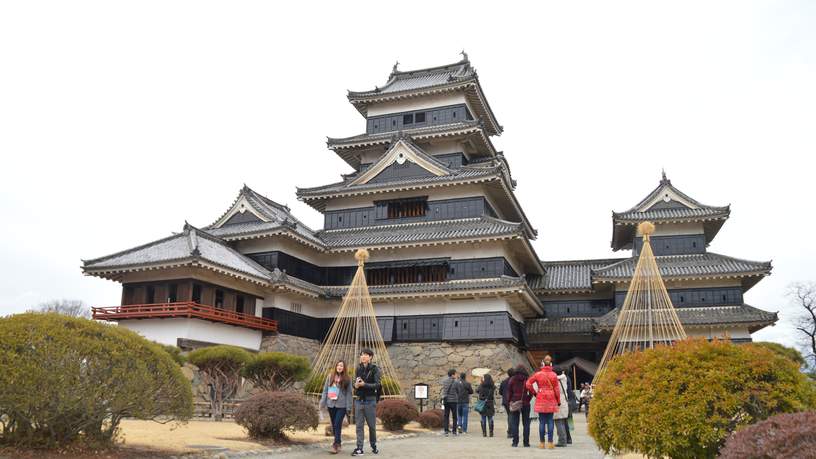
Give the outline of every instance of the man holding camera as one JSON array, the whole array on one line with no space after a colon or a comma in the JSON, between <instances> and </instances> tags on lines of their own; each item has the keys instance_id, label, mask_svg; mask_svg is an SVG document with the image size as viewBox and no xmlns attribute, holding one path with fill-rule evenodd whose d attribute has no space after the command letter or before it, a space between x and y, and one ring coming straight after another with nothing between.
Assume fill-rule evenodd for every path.
<instances>
[{"instance_id":1,"label":"man holding camera","mask_svg":"<svg viewBox=\"0 0 816 459\"><path fill-rule=\"evenodd\" d=\"M360 456L364 454L363 447L365 437L364 424L368 424L369 432L369 440L373 454L379 454L376 445L376 406L381 390L381 374L379 368L370 361L374 355L372 349L362 348L360 355L360 363L356 369L354 387L357 398L355 409L356 434L357 440L356 449L352 452L352 456Z\"/></svg>"}]
</instances>

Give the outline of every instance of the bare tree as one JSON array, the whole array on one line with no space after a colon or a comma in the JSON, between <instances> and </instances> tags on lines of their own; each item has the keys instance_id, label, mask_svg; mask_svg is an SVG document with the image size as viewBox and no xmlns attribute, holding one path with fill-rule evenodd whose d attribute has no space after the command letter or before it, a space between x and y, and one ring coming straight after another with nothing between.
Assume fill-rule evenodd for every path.
<instances>
[{"instance_id":1,"label":"bare tree","mask_svg":"<svg viewBox=\"0 0 816 459\"><path fill-rule=\"evenodd\" d=\"M804 356L812 368L816 369L816 282L811 282L807 283L796 283L791 285L789 295L793 300L799 309L799 314L795 317L794 322L804 352Z\"/></svg>"},{"instance_id":2,"label":"bare tree","mask_svg":"<svg viewBox=\"0 0 816 459\"><path fill-rule=\"evenodd\" d=\"M38 312L53 312L73 317L91 318L91 313L90 308L81 300L56 299L45 302L39 304L35 309Z\"/></svg>"}]
</instances>

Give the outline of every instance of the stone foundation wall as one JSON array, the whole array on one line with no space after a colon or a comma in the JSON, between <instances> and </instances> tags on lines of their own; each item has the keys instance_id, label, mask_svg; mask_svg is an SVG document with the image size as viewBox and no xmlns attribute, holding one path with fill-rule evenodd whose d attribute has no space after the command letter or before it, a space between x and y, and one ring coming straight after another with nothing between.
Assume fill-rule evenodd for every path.
<instances>
[{"instance_id":1,"label":"stone foundation wall","mask_svg":"<svg viewBox=\"0 0 816 459\"><path fill-rule=\"evenodd\" d=\"M316 357L320 350L321 342L316 340L289 335L283 334L271 334L263 337L260 348L261 352L283 352L307 357L311 361Z\"/></svg>"},{"instance_id":2,"label":"stone foundation wall","mask_svg":"<svg viewBox=\"0 0 816 459\"><path fill-rule=\"evenodd\" d=\"M388 346L389 355L396 369L401 386L409 401L413 401L413 385L417 383L425 383L429 385L429 404L439 403L442 381L447 375L447 371L452 368L468 374L468 380L476 387L481 380L471 375L471 371L478 368L490 369L490 373L497 385L505 377L506 370L519 364L529 365L526 357L514 344L503 342L469 343L424 342L420 343L395 343Z\"/></svg>"}]
</instances>

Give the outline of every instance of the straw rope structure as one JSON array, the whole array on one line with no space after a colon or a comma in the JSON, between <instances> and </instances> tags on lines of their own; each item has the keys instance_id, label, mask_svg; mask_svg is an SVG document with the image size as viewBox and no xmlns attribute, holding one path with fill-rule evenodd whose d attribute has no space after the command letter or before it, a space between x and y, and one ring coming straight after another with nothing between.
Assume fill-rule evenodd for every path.
<instances>
[{"instance_id":1,"label":"straw rope structure","mask_svg":"<svg viewBox=\"0 0 816 459\"><path fill-rule=\"evenodd\" d=\"M594 379L598 380L612 358L623 353L652 348L658 345L670 345L687 337L660 274L649 238L655 228L651 222L643 222L637 227L643 237L643 244L627 294L618 314L617 321Z\"/></svg>"},{"instance_id":2,"label":"straw rope structure","mask_svg":"<svg viewBox=\"0 0 816 459\"><path fill-rule=\"evenodd\" d=\"M343 300L339 311L323 343L320 351L313 362L309 382L319 377L322 382L318 390L322 390L322 384L334 369L337 362L341 360L345 362L349 376L353 373L359 362L359 354L364 347L374 351L372 362L380 368L383 385L382 396L386 398L403 398L397 377L379 328L365 277L364 266L369 257L368 250L360 249L354 254L359 266Z\"/></svg>"}]
</instances>

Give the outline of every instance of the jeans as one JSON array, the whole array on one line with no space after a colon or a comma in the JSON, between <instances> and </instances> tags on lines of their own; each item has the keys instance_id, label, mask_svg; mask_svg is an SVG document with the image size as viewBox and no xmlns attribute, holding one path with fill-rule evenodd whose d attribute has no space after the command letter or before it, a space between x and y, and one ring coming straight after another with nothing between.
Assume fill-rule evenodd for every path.
<instances>
[{"instance_id":1,"label":"jeans","mask_svg":"<svg viewBox=\"0 0 816 459\"><path fill-rule=\"evenodd\" d=\"M458 434L457 433L457 414L458 410L457 407L458 403L445 401L444 408L444 432L449 433L449 429L452 425L454 435ZM449 422L451 413L453 417L452 424Z\"/></svg>"},{"instance_id":2,"label":"jeans","mask_svg":"<svg viewBox=\"0 0 816 459\"><path fill-rule=\"evenodd\" d=\"M493 429L494 425L493 416L491 416L481 415L481 422L482 432L486 432L489 426L489 430L490 436L493 436Z\"/></svg>"},{"instance_id":3,"label":"jeans","mask_svg":"<svg viewBox=\"0 0 816 459\"><path fill-rule=\"evenodd\" d=\"M564 445L571 442L571 436L569 432L569 428L567 418L555 420L555 425L557 430L558 436L558 444Z\"/></svg>"},{"instance_id":4,"label":"jeans","mask_svg":"<svg viewBox=\"0 0 816 459\"><path fill-rule=\"evenodd\" d=\"M372 448L376 446L376 400L357 400L355 407L356 435L356 447L362 451L365 437L364 430L365 423L369 429L369 441Z\"/></svg>"},{"instance_id":5,"label":"jeans","mask_svg":"<svg viewBox=\"0 0 816 459\"><path fill-rule=\"evenodd\" d=\"M512 445L518 445L519 441L519 419L523 427L523 433L522 438L524 446L529 446L530 426L530 405L525 403L519 411L509 413L509 418L512 441Z\"/></svg>"},{"instance_id":6,"label":"jeans","mask_svg":"<svg viewBox=\"0 0 816 459\"><path fill-rule=\"evenodd\" d=\"M343 425L343 421L345 417L347 412L347 408L333 408L329 407L328 410L330 416L330 420L332 428L334 435L334 444L339 446L341 443L341 433Z\"/></svg>"},{"instance_id":7,"label":"jeans","mask_svg":"<svg viewBox=\"0 0 816 459\"><path fill-rule=\"evenodd\" d=\"M545 432L547 436L547 442L552 443L553 439L554 422L553 413L539 413L539 430L540 442L543 443L545 442Z\"/></svg>"},{"instance_id":8,"label":"jeans","mask_svg":"<svg viewBox=\"0 0 816 459\"><path fill-rule=\"evenodd\" d=\"M467 403L457 403L457 409L458 425L462 430L465 434L467 432L468 422L468 417L469 407Z\"/></svg>"}]
</instances>

